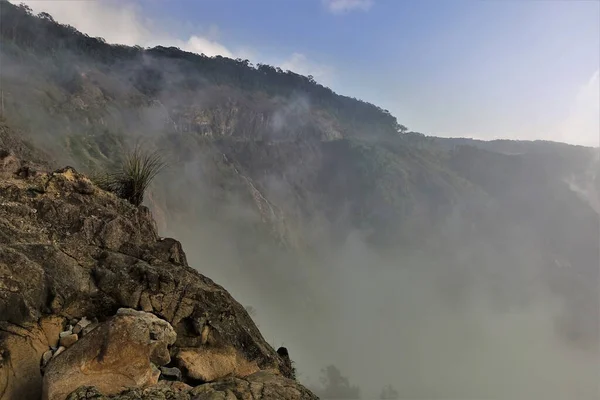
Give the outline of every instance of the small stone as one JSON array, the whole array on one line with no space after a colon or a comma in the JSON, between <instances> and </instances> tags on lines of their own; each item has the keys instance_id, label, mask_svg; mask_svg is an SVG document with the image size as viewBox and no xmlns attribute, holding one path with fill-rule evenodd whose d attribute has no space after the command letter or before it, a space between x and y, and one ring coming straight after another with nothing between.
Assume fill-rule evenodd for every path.
<instances>
[{"instance_id":1,"label":"small stone","mask_svg":"<svg viewBox=\"0 0 600 400\"><path fill-rule=\"evenodd\" d=\"M72 330L67 330L65 331L64 331L59 334L59 338L61 338L62 340L62 338L73 334Z\"/></svg>"},{"instance_id":2,"label":"small stone","mask_svg":"<svg viewBox=\"0 0 600 400\"><path fill-rule=\"evenodd\" d=\"M74 326L73 331L74 334L80 334L84 328L92 323L91 321L84 317L82 319L78 321L76 325Z\"/></svg>"},{"instance_id":3,"label":"small stone","mask_svg":"<svg viewBox=\"0 0 600 400\"><path fill-rule=\"evenodd\" d=\"M93 322L85 317L83 317L77 324L83 327L84 327Z\"/></svg>"},{"instance_id":4,"label":"small stone","mask_svg":"<svg viewBox=\"0 0 600 400\"><path fill-rule=\"evenodd\" d=\"M72 335L65 336L60 338L60 345L63 347L67 348L73 345L78 339L78 335L76 334L70 334Z\"/></svg>"},{"instance_id":5,"label":"small stone","mask_svg":"<svg viewBox=\"0 0 600 400\"><path fill-rule=\"evenodd\" d=\"M54 358L58 356L60 354L66 350L66 348L62 346L60 346L54 353L52 358Z\"/></svg>"},{"instance_id":6,"label":"small stone","mask_svg":"<svg viewBox=\"0 0 600 400\"><path fill-rule=\"evenodd\" d=\"M166 367L160 366L162 367L159 367L161 373L160 378L160 379L169 380L182 381L182 373L179 368L173 367Z\"/></svg>"},{"instance_id":7,"label":"small stone","mask_svg":"<svg viewBox=\"0 0 600 400\"><path fill-rule=\"evenodd\" d=\"M41 366L43 369L52 358L53 357L53 353L52 350L48 350L42 355Z\"/></svg>"}]
</instances>

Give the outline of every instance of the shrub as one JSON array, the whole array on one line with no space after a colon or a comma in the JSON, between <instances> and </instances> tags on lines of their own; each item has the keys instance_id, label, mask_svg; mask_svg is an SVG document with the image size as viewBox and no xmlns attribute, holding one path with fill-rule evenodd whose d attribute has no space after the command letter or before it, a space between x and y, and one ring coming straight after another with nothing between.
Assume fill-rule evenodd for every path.
<instances>
[{"instance_id":1,"label":"shrub","mask_svg":"<svg viewBox=\"0 0 600 400\"><path fill-rule=\"evenodd\" d=\"M153 179L167 166L158 151L148 152L137 146L128 153L120 165L111 171L93 175L92 179L97 185L103 189L111 192L137 206L142 204L145 193Z\"/></svg>"}]
</instances>

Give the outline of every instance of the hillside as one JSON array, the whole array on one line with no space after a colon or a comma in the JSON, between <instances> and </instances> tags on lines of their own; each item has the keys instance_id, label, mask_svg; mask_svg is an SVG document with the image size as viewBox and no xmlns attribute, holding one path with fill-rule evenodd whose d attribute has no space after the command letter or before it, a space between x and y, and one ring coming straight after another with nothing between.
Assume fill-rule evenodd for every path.
<instances>
[{"instance_id":1,"label":"hillside","mask_svg":"<svg viewBox=\"0 0 600 400\"><path fill-rule=\"evenodd\" d=\"M411 345L396 345L396 338L406 334L402 322L413 317L415 327L431 327L420 317L426 310L407 308L408 294L434 293L436 312L446 316L478 303L491 315L510 315L517 310L527 313L537 304L559 304L539 335L557 335L566 348L597 355L600 323L597 312L599 249L600 174L597 149L547 142L495 141L438 138L407 131L389 112L369 103L334 93L311 78L242 60L202 56L163 46L150 49L107 44L54 21L49 15L33 16L28 10L0 0L0 88L2 95L1 145L15 153L14 136L22 136L30 145L20 144L22 151L44 152L57 167L70 165L87 174L117 162L136 142L161 151L170 165L155 183L145 202L157 221L159 234L180 238L193 265L230 290L236 297L257 307L261 328L303 350L297 361L302 375L310 377L327 362L341 363L353 378L374 386L405 381L404 396L435 396L424 385L412 388L418 369L387 368L399 358L426 363ZM361 344L365 336L399 350L359 355L346 351ZM449 359L434 359L422 368L440 372L455 364ZM375 339L369 327L390 324L388 330ZM406 275L428 289L413 292ZM455 396L482 396L466 391Z\"/></svg>"}]
</instances>

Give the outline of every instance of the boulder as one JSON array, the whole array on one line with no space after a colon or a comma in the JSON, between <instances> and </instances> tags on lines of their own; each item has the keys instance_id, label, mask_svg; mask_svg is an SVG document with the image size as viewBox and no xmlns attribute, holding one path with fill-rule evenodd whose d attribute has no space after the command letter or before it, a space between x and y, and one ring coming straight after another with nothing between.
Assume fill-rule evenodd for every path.
<instances>
[{"instance_id":1,"label":"boulder","mask_svg":"<svg viewBox=\"0 0 600 400\"><path fill-rule=\"evenodd\" d=\"M242 354L229 345L228 347L206 347L184 348L179 350L175 357L177 363L187 377L203 382L212 382L229 376L242 377L252 374L260 370L256 362L247 360Z\"/></svg>"},{"instance_id":2,"label":"boulder","mask_svg":"<svg viewBox=\"0 0 600 400\"><path fill-rule=\"evenodd\" d=\"M232 400L236 399L269 400L318 400L318 397L313 394L297 382L287 378L264 371L261 371L244 378L230 378L216 383L212 383L198 386L190 392L192 400Z\"/></svg>"},{"instance_id":3,"label":"boulder","mask_svg":"<svg viewBox=\"0 0 600 400\"><path fill-rule=\"evenodd\" d=\"M161 366L159 369L161 373L160 378L161 379L173 381L180 381L183 379L182 375L181 370L175 367L165 367Z\"/></svg>"},{"instance_id":4,"label":"boulder","mask_svg":"<svg viewBox=\"0 0 600 400\"><path fill-rule=\"evenodd\" d=\"M316 396L295 381L281 376L268 373L269 372L261 371L244 378L230 378L214 383L205 384L192 388L180 382L170 382L162 381L158 385L143 389L131 389L116 395L107 395L93 387L82 387L71 393L67 400L156 400L160 399L177 400L319 400Z\"/></svg>"},{"instance_id":5,"label":"boulder","mask_svg":"<svg viewBox=\"0 0 600 400\"><path fill-rule=\"evenodd\" d=\"M42 377L40 369L43 357L49 348L45 334L37 324L16 325L5 322L0 322L0 399L39 399L42 391Z\"/></svg>"},{"instance_id":6,"label":"boulder","mask_svg":"<svg viewBox=\"0 0 600 400\"><path fill-rule=\"evenodd\" d=\"M60 346L67 348L71 347L74 343L78 341L78 335L74 333L71 333L71 334L60 337L60 341L59 342Z\"/></svg>"},{"instance_id":7,"label":"boulder","mask_svg":"<svg viewBox=\"0 0 600 400\"><path fill-rule=\"evenodd\" d=\"M74 390L83 385L92 385L107 394L119 393L129 387L143 387L156 384L159 376L158 365L164 365L170 361L168 346L175 342L176 335L169 323L149 313L127 309L120 309L114 317L103 323L69 347L59 356L55 357L47 366L43 381L43 400L63 400Z\"/></svg>"}]
</instances>

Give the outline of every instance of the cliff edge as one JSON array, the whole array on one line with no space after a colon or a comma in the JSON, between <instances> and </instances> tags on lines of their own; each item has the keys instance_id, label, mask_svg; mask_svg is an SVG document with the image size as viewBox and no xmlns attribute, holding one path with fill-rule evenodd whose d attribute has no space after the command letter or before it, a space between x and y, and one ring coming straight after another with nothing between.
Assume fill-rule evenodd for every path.
<instances>
[{"instance_id":1,"label":"cliff edge","mask_svg":"<svg viewBox=\"0 0 600 400\"><path fill-rule=\"evenodd\" d=\"M245 309L222 287L190 267L180 243L173 239L159 237L151 214L146 207L136 207L97 187L86 177L69 166L49 173L43 165L24 161L16 154L5 150L0 153L0 399L127 399L131 398L208 399L317 399L296 381L289 358L282 357L264 339Z\"/></svg>"}]
</instances>

